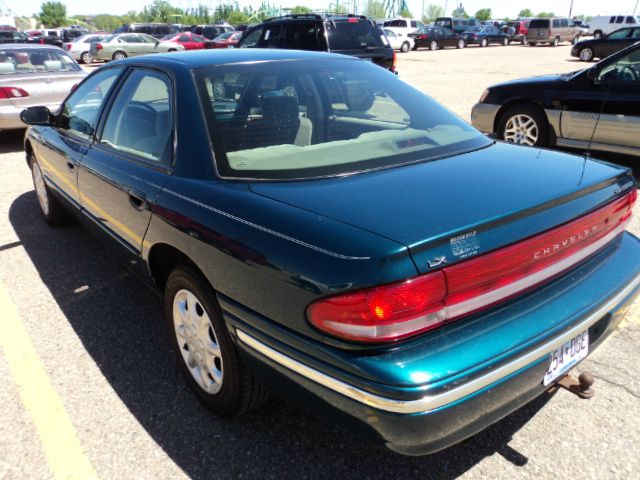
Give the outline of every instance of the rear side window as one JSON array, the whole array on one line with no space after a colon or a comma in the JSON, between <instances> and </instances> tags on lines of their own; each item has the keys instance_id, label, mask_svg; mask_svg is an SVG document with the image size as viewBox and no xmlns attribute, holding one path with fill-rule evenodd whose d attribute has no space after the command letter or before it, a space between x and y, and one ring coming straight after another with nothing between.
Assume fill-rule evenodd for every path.
<instances>
[{"instance_id":1,"label":"rear side window","mask_svg":"<svg viewBox=\"0 0 640 480\"><path fill-rule=\"evenodd\" d=\"M529 28L533 29L540 28L542 29L547 28L547 30L550 26L550 20L546 19L535 19L530 22L530 24Z\"/></svg>"},{"instance_id":2,"label":"rear side window","mask_svg":"<svg viewBox=\"0 0 640 480\"><path fill-rule=\"evenodd\" d=\"M364 47L385 47L382 38L383 33L378 28L373 26L368 20L359 18L355 19L352 18L348 20L335 20L331 22L325 22L325 27L327 31L328 45L331 50L344 50L361 49Z\"/></svg>"},{"instance_id":3,"label":"rear side window","mask_svg":"<svg viewBox=\"0 0 640 480\"><path fill-rule=\"evenodd\" d=\"M626 20L626 23L629 24L635 24L636 22L635 18L631 16L628 16Z\"/></svg>"},{"instance_id":4,"label":"rear side window","mask_svg":"<svg viewBox=\"0 0 640 480\"><path fill-rule=\"evenodd\" d=\"M250 48L257 47L265 27L259 27L252 30L245 34L245 35L242 39L240 44L240 48Z\"/></svg>"},{"instance_id":5,"label":"rear side window","mask_svg":"<svg viewBox=\"0 0 640 480\"><path fill-rule=\"evenodd\" d=\"M559 28L560 26L560 20L556 19L554 19L553 22L553 28Z\"/></svg>"},{"instance_id":6,"label":"rear side window","mask_svg":"<svg viewBox=\"0 0 640 480\"><path fill-rule=\"evenodd\" d=\"M616 23L619 24L623 23L624 19L624 17L622 16L618 16L616 19Z\"/></svg>"},{"instance_id":7,"label":"rear side window","mask_svg":"<svg viewBox=\"0 0 640 480\"><path fill-rule=\"evenodd\" d=\"M120 89L114 102L109 111L100 140L101 144L118 151L156 163L169 163L171 158L172 144L173 118L171 104L171 84L167 76L159 72L141 69L137 69L131 73Z\"/></svg>"},{"instance_id":8,"label":"rear side window","mask_svg":"<svg viewBox=\"0 0 640 480\"><path fill-rule=\"evenodd\" d=\"M411 23L411 27L413 28L417 28L417 22L414 20L413 20L409 23Z\"/></svg>"},{"instance_id":9,"label":"rear side window","mask_svg":"<svg viewBox=\"0 0 640 480\"><path fill-rule=\"evenodd\" d=\"M265 28L263 38L259 46L262 48L277 48L280 46L286 48L284 40L284 28L280 25L274 25ZM294 45L292 48L296 48Z\"/></svg>"},{"instance_id":10,"label":"rear side window","mask_svg":"<svg viewBox=\"0 0 640 480\"><path fill-rule=\"evenodd\" d=\"M319 41L320 36L317 27L318 23L295 23L286 26L286 48L291 48L312 51L319 51L326 50L326 46L322 45Z\"/></svg>"},{"instance_id":11,"label":"rear side window","mask_svg":"<svg viewBox=\"0 0 640 480\"><path fill-rule=\"evenodd\" d=\"M563 27L567 27L569 26L568 19L561 19L560 22L560 26Z\"/></svg>"}]
</instances>

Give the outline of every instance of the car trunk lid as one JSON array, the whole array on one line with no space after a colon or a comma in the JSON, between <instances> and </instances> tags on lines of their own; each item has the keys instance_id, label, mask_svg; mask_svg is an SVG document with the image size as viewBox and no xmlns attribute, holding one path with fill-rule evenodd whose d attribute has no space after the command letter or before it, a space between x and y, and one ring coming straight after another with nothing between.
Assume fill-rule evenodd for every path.
<instances>
[{"instance_id":1,"label":"car trunk lid","mask_svg":"<svg viewBox=\"0 0 640 480\"><path fill-rule=\"evenodd\" d=\"M627 169L561 153L496 143L488 148L457 156L424 163L345 177L301 182L277 183L255 182L250 186L255 193L338 220L407 245L421 274L510 245L578 218L622 195L634 186L633 177Z\"/></svg>"},{"instance_id":2,"label":"car trunk lid","mask_svg":"<svg viewBox=\"0 0 640 480\"><path fill-rule=\"evenodd\" d=\"M18 87L26 92L29 96L21 96L8 99L13 106L20 108L24 108L41 105L48 106L57 106L64 100L71 90L73 86L79 83L86 77L86 73L80 71L75 72L58 72L54 74L48 73L34 73L0 76L0 87Z\"/></svg>"}]
</instances>

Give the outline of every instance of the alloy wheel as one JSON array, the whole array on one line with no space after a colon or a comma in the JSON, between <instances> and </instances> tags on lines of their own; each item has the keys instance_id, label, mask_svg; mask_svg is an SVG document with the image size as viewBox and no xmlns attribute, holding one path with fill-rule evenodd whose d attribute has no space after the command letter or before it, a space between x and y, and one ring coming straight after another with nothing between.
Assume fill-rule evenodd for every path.
<instances>
[{"instance_id":1,"label":"alloy wheel","mask_svg":"<svg viewBox=\"0 0 640 480\"><path fill-rule=\"evenodd\" d=\"M173 301L173 318L174 330L182 358L193 378L201 389L209 394L217 394L221 388L223 380L223 364L221 350L209 316L194 293L186 289L181 289L175 295Z\"/></svg>"},{"instance_id":2,"label":"alloy wheel","mask_svg":"<svg viewBox=\"0 0 640 480\"><path fill-rule=\"evenodd\" d=\"M39 205L44 215L47 216L49 213L49 204L48 195L45 183L42 174L41 170L37 162L33 162L32 167L32 173L33 181Z\"/></svg>"},{"instance_id":3,"label":"alloy wheel","mask_svg":"<svg viewBox=\"0 0 640 480\"><path fill-rule=\"evenodd\" d=\"M506 123L503 137L505 141L512 143L523 145L534 146L538 140L539 136L539 132L538 125L532 117L528 115L520 113L509 118Z\"/></svg>"},{"instance_id":4,"label":"alloy wheel","mask_svg":"<svg viewBox=\"0 0 640 480\"><path fill-rule=\"evenodd\" d=\"M464 48L465 44L465 43L463 39L459 39L458 42L457 47L460 49Z\"/></svg>"},{"instance_id":5,"label":"alloy wheel","mask_svg":"<svg viewBox=\"0 0 640 480\"><path fill-rule=\"evenodd\" d=\"M430 50L434 51L438 49L438 43L436 41L432 41L429 46Z\"/></svg>"},{"instance_id":6,"label":"alloy wheel","mask_svg":"<svg viewBox=\"0 0 640 480\"><path fill-rule=\"evenodd\" d=\"M480 45L481 47L485 47L489 44L488 43L487 39L482 39Z\"/></svg>"},{"instance_id":7,"label":"alloy wheel","mask_svg":"<svg viewBox=\"0 0 640 480\"><path fill-rule=\"evenodd\" d=\"M585 61L587 62L592 60L594 56L594 51L590 48L583 48L579 53L579 57L581 61Z\"/></svg>"},{"instance_id":8,"label":"alloy wheel","mask_svg":"<svg viewBox=\"0 0 640 480\"><path fill-rule=\"evenodd\" d=\"M81 55L81 59L82 63L86 64L90 64L92 61L92 57L90 53L86 52L85 52Z\"/></svg>"}]
</instances>

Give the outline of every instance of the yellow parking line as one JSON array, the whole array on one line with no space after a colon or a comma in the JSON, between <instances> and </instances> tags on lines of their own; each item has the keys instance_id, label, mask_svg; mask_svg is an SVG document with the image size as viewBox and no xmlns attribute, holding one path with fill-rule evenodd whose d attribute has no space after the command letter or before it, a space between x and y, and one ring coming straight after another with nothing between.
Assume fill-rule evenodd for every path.
<instances>
[{"instance_id":1,"label":"yellow parking line","mask_svg":"<svg viewBox=\"0 0 640 480\"><path fill-rule=\"evenodd\" d=\"M4 286L0 282L0 344L18 388L20 396L36 427L50 468L57 479L90 479L97 478L97 474L85 454L61 399L51 384L14 305Z\"/></svg>"}]
</instances>

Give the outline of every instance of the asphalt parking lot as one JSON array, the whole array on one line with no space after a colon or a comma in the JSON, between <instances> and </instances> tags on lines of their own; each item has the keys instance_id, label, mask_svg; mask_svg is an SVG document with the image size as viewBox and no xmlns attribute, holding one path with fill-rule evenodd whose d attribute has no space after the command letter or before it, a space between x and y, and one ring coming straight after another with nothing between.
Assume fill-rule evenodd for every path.
<instances>
[{"instance_id":1,"label":"asphalt parking lot","mask_svg":"<svg viewBox=\"0 0 640 480\"><path fill-rule=\"evenodd\" d=\"M640 459L636 445L640 440L640 304L636 301L616 335L579 367L596 375L596 397L584 401L565 391L544 395L466 442L434 455L417 458L404 457L371 445L285 401L276 399L260 412L238 419L219 419L204 410L189 391L175 363L165 337L160 298L112 260L108 252L79 226L53 230L42 222L22 149L22 133L0 133L0 366L0 478L217 478L557 478L640 478ZM400 77L428 93L468 121L471 108L487 85L516 77L575 70L584 66L570 58L568 45L556 48L511 46L399 54ZM640 216L636 213L630 229L640 236ZM614 158L632 167L634 160Z\"/></svg>"}]
</instances>

